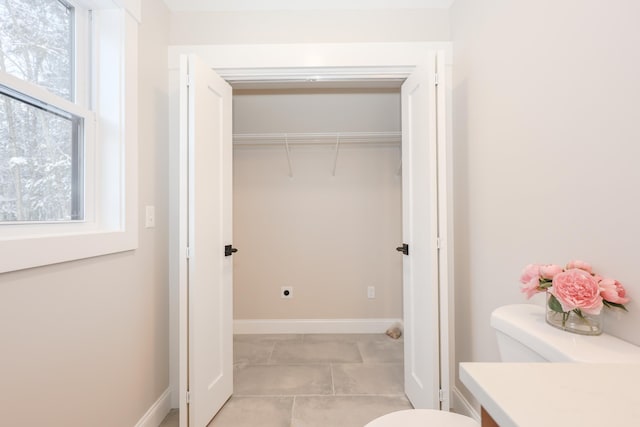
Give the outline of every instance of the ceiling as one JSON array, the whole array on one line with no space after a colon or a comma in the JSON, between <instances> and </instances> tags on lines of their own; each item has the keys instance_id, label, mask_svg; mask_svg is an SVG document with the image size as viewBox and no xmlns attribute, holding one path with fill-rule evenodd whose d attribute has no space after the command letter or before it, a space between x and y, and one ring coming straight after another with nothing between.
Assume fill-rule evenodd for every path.
<instances>
[{"instance_id":1,"label":"ceiling","mask_svg":"<svg viewBox=\"0 0 640 427\"><path fill-rule=\"evenodd\" d=\"M207 11L211 12L234 11L264 11L287 10L368 10L393 9L435 9L449 8L455 0L164 0L171 11Z\"/></svg>"}]
</instances>

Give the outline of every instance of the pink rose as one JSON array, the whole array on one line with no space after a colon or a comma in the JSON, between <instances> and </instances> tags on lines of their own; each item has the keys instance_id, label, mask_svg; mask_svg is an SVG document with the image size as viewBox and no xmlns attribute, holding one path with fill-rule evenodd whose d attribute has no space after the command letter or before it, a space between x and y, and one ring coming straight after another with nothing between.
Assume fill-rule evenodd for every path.
<instances>
[{"instance_id":1,"label":"pink rose","mask_svg":"<svg viewBox=\"0 0 640 427\"><path fill-rule=\"evenodd\" d=\"M620 304L626 304L631 299L628 297L626 297L626 291L621 283L614 279L604 278L599 282L600 292L601 297L605 300L609 302Z\"/></svg>"},{"instance_id":2,"label":"pink rose","mask_svg":"<svg viewBox=\"0 0 640 427\"><path fill-rule=\"evenodd\" d=\"M583 269L573 268L558 274L554 277L550 291L561 304L563 311L571 311L575 309L579 309L589 314L599 314L603 306L603 301L598 284L594 278L590 273Z\"/></svg>"},{"instance_id":3,"label":"pink rose","mask_svg":"<svg viewBox=\"0 0 640 427\"><path fill-rule=\"evenodd\" d=\"M540 272L540 266L536 264L528 264L524 269L521 276L520 281L523 285L520 290L526 295L527 299L531 298L535 294L541 291L539 288Z\"/></svg>"},{"instance_id":4,"label":"pink rose","mask_svg":"<svg viewBox=\"0 0 640 427\"><path fill-rule=\"evenodd\" d=\"M521 283L526 284L534 279L539 281L540 275L540 265L536 264L529 264L523 269L520 280Z\"/></svg>"},{"instance_id":5,"label":"pink rose","mask_svg":"<svg viewBox=\"0 0 640 427\"><path fill-rule=\"evenodd\" d=\"M540 276L545 279L552 280L557 274L562 272L563 268L561 266L550 264L546 264L548 265L540 265L539 272L540 272Z\"/></svg>"},{"instance_id":6,"label":"pink rose","mask_svg":"<svg viewBox=\"0 0 640 427\"><path fill-rule=\"evenodd\" d=\"M539 289L539 282L535 281L532 280L531 282L524 284L521 286L521 290L525 295L527 299L529 299L534 295L537 293L541 292L541 289Z\"/></svg>"},{"instance_id":7,"label":"pink rose","mask_svg":"<svg viewBox=\"0 0 640 427\"><path fill-rule=\"evenodd\" d=\"M567 264L566 268L567 270L572 269L579 269L585 271L589 273L592 273L592 269L591 265L583 261L579 260L572 260Z\"/></svg>"}]
</instances>

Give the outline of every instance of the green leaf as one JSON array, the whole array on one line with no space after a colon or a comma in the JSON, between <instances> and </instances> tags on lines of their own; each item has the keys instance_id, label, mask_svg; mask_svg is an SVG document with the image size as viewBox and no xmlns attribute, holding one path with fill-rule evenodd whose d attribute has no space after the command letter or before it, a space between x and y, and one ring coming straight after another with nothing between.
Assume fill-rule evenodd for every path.
<instances>
[{"instance_id":1,"label":"green leaf","mask_svg":"<svg viewBox=\"0 0 640 427\"><path fill-rule=\"evenodd\" d=\"M541 282L539 286L540 289L544 289L545 290L551 287L552 286L552 282L551 281L547 281L545 282Z\"/></svg>"},{"instance_id":2,"label":"green leaf","mask_svg":"<svg viewBox=\"0 0 640 427\"><path fill-rule=\"evenodd\" d=\"M623 305L618 303L608 302L610 301L603 300L603 304L607 307L612 308L610 307L615 307L623 310L628 312L627 308Z\"/></svg>"},{"instance_id":3,"label":"green leaf","mask_svg":"<svg viewBox=\"0 0 640 427\"><path fill-rule=\"evenodd\" d=\"M564 311L560 303L554 295L550 294L549 293L548 305L550 309L556 312L563 313Z\"/></svg>"}]
</instances>

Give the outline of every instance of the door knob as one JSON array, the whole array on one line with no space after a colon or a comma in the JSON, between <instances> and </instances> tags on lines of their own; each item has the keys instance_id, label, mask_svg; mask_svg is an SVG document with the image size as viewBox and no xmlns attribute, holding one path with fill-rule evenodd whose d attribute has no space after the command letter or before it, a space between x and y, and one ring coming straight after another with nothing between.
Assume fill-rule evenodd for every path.
<instances>
[{"instance_id":1,"label":"door knob","mask_svg":"<svg viewBox=\"0 0 640 427\"><path fill-rule=\"evenodd\" d=\"M238 250L237 248L233 248L232 245L226 245L225 248L225 257L231 256L234 253L238 252Z\"/></svg>"},{"instance_id":2,"label":"door knob","mask_svg":"<svg viewBox=\"0 0 640 427\"><path fill-rule=\"evenodd\" d=\"M402 252L405 255L409 255L409 245L403 243L402 246L396 248L396 249L398 252Z\"/></svg>"}]
</instances>

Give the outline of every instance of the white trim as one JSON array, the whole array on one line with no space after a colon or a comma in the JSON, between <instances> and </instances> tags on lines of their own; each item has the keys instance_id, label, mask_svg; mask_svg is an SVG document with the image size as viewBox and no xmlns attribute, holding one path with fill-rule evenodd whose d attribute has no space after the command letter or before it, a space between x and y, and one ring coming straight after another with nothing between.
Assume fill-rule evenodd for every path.
<instances>
[{"instance_id":1,"label":"white trim","mask_svg":"<svg viewBox=\"0 0 640 427\"><path fill-rule=\"evenodd\" d=\"M167 388L140 419L135 425L135 427L156 427L160 425L171 409L171 393L170 388Z\"/></svg>"},{"instance_id":2,"label":"white trim","mask_svg":"<svg viewBox=\"0 0 640 427\"><path fill-rule=\"evenodd\" d=\"M398 318L380 318L376 319L240 319L234 320L234 334L310 334L327 333L340 334L373 333L383 333L392 325L396 323L402 323L402 320Z\"/></svg>"},{"instance_id":3,"label":"white trim","mask_svg":"<svg viewBox=\"0 0 640 427\"><path fill-rule=\"evenodd\" d=\"M268 1L260 0L219 0L215 1L207 0L164 0L171 11L199 11L216 12L239 11L280 11L303 10L349 10L414 9L445 9L451 6L454 0L323 0L322 2L298 0L272 0Z\"/></svg>"},{"instance_id":4,"label":"white trim","mask_svg":"<svg viewBox=\"0 0 640 427\"><path fill-rule=\"evenodd\" d=\"M170 381L172 392L172 406L176 408L180 406L180 360L187 356L182 354L182 350L186 345L180 332L186 328L186 320L181 310L180 302L186 298L186 288L182 285L186 283L186 236L185 225L180 219L186 217L186 203L184 173L181 165L186 155L186 148L179 143L171 143L169 149L169 159L179 159L179 161L169 161L169 218L174 218L169 225L169 286L170 358ZM179 72L174 70L169 73L169 132L171 141L179 141L180 94Z\"/></svg>"},{"instance_id":5,"label":"white trim","mask_svg":"<svg viewBox=\"0 0 640 427\"><path fill-rule=\"evenodd\" d=\"M181 57L180 75L177 91L179 106L176 117L180 124L176 126L178 146L177 164L175 168L177 173L178 195L177 221L178 245L176 249L178 256L177 264L178 284L178 317L179 327L178 338L179 352L178 359L179 377L178 382L179 390L173 390L179 401L179 427L189 427L189 413L187 401L189 372L188 365L189 355L188 340L189 334L188 309L189 305L188 292L188 264L187 260L188 242L188 172L187 168L188 156L188 136L184 130L188 127L187 109L188 105L187 74L187 57Z\"/></svg>"},{"instance_id":6,"label":"white trim","mask_svg":"<svg viewBox=\"0 0 640 427\"><path fill-rule=\"evenodd\" d=\"M473 406L465 397L457 387L452 387L452 407L456 413L467 416L474 419L479 423L481 420L480 414L478 412Z\"/></svg>"},{"instance_id":7,"label":"white trim","mask_svg":"<svg viewBox=\"0 0 640 427\"><path fill-rule=\"evenodd\" d=\"M246 79L250 76L258 76L262 79L282 79L292 75L303 76L321 74L340 75L347 74L351 79L375 77L381 75L387 78L394 76L407 77L416 65L424 62L428 51L433 50L444 50L446 64L451 64L452 58L451 42L410 42L408 43L321 43L238 45L179 45L169 46L168 55L170 69L178 69L180 54L195 54L199 57L225 79L240 78Z\"/></svg>"},{"instance_id":8,"label":"white trim","mask_svg":"<svg viewBox=\"0 0 640 427\"><path fill-rule=\"evenodd\" d=\"M0 73L0 84L43 103L50 105L56 108L81 117L88 120L92 113L81 104L75 103L53 93L43 87L31 82L21 79L9 74Z\"/></svg>"},{"instance_id":9,"label":"white trim","mask_svg":"<svg viewBox=\"0 0 640 427\"><path fill-rule=\"evenodd\" d=\"M123 9L133 18L139 23L141 23L142 8L141 4L141 0L75 0L89 9L97 10L104 9Z\"/></svg>"},{"instance_id":10,"label":"white trim","mask_svg":"<svg viewBox=\"0 0 640 427\"><path fill-rule=\"evenodd\" d=\"M142 12L141 0L112 0L117 4L122 7L140 24L142 20Z\"/></svg>"},{"instance_id":11,"label":"white trim","mask_svg":"<svg viewBox=\"0 0 640 427\"><path fill-rule=\"evenodd\" d=\"M438 236L440 247L440 252L444 255L438 257L440 275L439 280L439 290L440 354L440 386L442 390L450 390L455 381L455 371L450 367L455 366L454 332L453 282L454 283L453 259L454 254L452 221L453 209L452 189L453 177L453 162L451 133L451 90L449 85L452 80L452 69L440 53L436 59L436 68L438 83L436 90L437 96L437 134L438 206ZM441 410L450 410L450 394L441 403Z\"/></svg>"}]
</instances>

